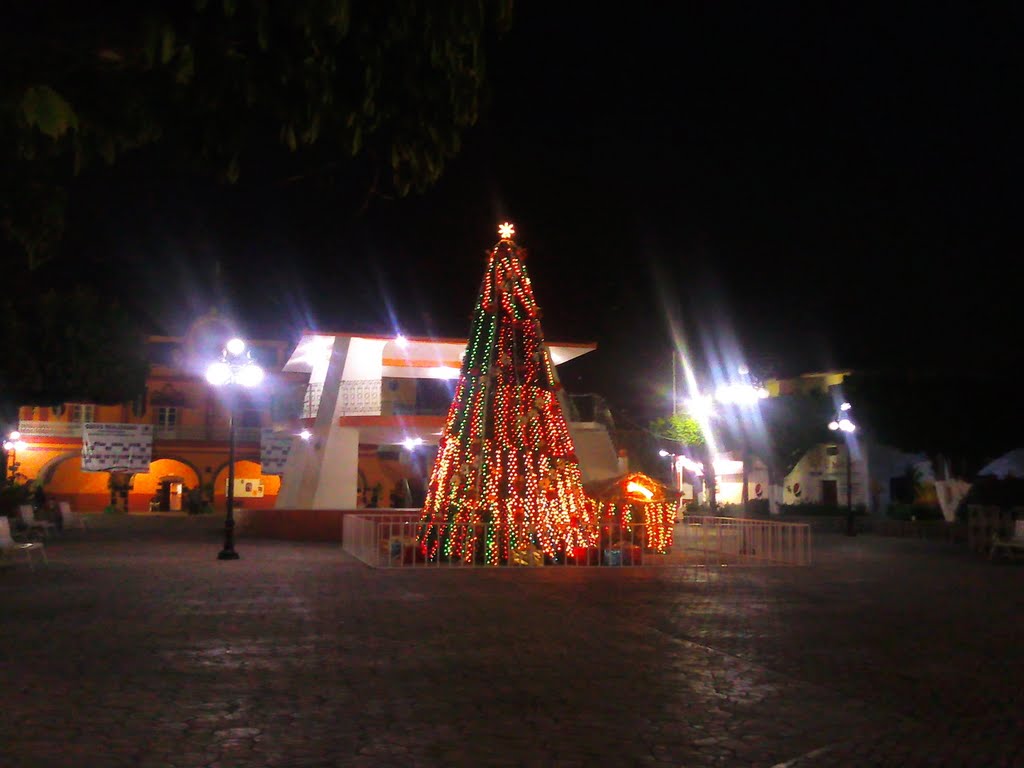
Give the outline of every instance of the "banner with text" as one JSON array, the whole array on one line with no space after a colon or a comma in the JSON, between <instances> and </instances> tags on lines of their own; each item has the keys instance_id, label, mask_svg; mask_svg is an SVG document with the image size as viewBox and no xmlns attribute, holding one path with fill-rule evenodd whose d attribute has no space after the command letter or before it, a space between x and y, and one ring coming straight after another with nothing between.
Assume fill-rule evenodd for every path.
<instances>
[{"instance_id":1,"label":"banner with text","mask_svg":"<svg viewBox=\"0 0 1024 768\"><path fill-rule=\"evenodd\" d=\"M263 475L279 475L283 474L287 458L292 444L293 434L277 432L270 428L263 428L261 432L261 471Z\"/></svg>"},{"instance_id":2,"label":"banner with text","mask_svg":"<svg viewBox=\"0 0 1024 768\"><path fill-rule=\"evenodd\" d=\"M85 472L131 471L138 472L148 472L152 457L153 426L145 424L105 423L85 423L83 430L82 455L81 469Z\"/></svg>"}]
</instances>

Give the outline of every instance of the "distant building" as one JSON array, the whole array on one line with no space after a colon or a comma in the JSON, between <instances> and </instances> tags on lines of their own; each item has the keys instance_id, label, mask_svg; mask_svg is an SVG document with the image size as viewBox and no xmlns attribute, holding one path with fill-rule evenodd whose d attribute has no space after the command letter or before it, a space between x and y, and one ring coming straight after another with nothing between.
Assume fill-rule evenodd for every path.
<instances>
[{"instance_id":1,"label":"distant building","mask_svg":"<svg viewBox=\"0 0 1024 768\"><path fill-rule=\"evenodd\" d=\"M849 496L848 485L852 490L853 505L864 507L873 514L884 514L890 503L934 502L934 475L927 455L908 453L883 445L863 440L856 443L850 456L849 483L847 472L847 444L843 442L818 444L806 452L786 478L783 487L783 504L812 503L845 507Z\"/></svg>"},{"instance_id":2,"label":"distant building","mask_svg":"<svg viewBox=\"0 0 1024 768\"><path fill-rule=\"evenodd\" d=\"M809 372L786 378L769 378L762 383L769 395L773 397L793 394L826 393L833 387L841 385L847 376L852 375L850 370L835 370L837 371Z\"/></svg>"},{"instance_id":3,"label":"distant building","mask_svg":"<svg viewBox=\"0 0 1024 768\"><path fill-rule=\"evenodd\" d=\"M237 333L228 320L211 313L197 321L184 337L151 336L146 343L150 366L145 392L136 401L110 405L70 401L56 407L21 407L18 428L27 447L17 453L19 478L41 483L50 498L69 501L77 510L99 511L111 503L110 472L82 472L84 424L144 424L152 426L152 461L148 472L127 473L127 512L185 511L189 490L198 489L207 495L218 509L223 509L227 483L229 414L220 392L205 381L205 365L219 357L224 343ZM284 340L247 340L254 359L266 370L266 378L259 388L244 394L237 411L236 438L236 493L241 507L272 507L280 484L278 476L262 474L260 450L261 430L292 422L301 403L295 404L295 393L304 391L302 377L280 371L289 345Z\"/></svg>"}]
</instances>

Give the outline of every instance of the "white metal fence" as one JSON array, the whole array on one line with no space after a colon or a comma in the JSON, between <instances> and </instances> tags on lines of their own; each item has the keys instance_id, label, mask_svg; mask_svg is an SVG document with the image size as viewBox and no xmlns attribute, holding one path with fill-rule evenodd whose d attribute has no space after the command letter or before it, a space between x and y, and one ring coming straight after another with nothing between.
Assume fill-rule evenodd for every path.
<instances>
[{"instance_id":1,"label":"white metal fence","mask_svg":"<svg viewBox=\"0 0 1024 768\"><path fill-rule=\"evenodd\" d=\"M382 512L347 514L343 520L343 549L368 565L383 568L420 568L527 567L550 566L563 567L710 566L740 564L808 565L812 559L811 530L807 524L724 517L687 517L674 525L672 546L662 554L646 546L648 536L643 524L603 527L594 547L576 548L549 557L533 547L515 550L497 566L485 565L483 555L475 558L429 557L421 539L424 530L419 513Z\"/></svg>"},{"instance_id":2,"label":"white metal fence","mask_svg":"<svg viewBox=\"0 0 1024 768\"><path fill-rule=\"evenodd\" d=\"M673 548L704 557L717 557L723 562L757 562L787 565L810 565L812 560L812 547L811 530L809 524L756 519L702 516L688 516L676 524Z\"/></svg>"}]
</instances>

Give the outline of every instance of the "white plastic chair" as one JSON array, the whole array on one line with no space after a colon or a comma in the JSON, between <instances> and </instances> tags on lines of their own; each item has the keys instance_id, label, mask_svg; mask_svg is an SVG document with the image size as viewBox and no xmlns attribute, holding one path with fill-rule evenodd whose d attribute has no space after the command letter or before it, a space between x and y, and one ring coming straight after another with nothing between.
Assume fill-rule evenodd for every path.
<instances>
[{"instance_id":1,"label":"white plastic chair","mask_svg":"<svg viewBox=\"0 0 1024 768\"><path fill-rule=\"evenodd\" d=\"M84 517L72 511L69 502L63 501L58 502L58 509L61 516L64 531L73 526L77 526L83 531L87 530L86 521Z\"/></svg>"},{"instance_id":2,"label":"white plastic chair","mask_svg":"<svg viewBox=\"0 0 1024 768\"><path fill-rule=\"evenodd\" d=\"M44 544L40 542L19 542L14 540L11 533L9 521L6 516L0 515L0 554L6 556L10 553L21 551L25 553L30 569L34 569L33 552L37 551L41 554L44 564L48 565Z\"/></svg>"},{"instance_id":3,"label":"white plastic chair","mask_svg":"<svg viewBox=\"0 0 1024 768\"><path fill-rule=\"evenodd\" d=\"M35 519L34 512L31 505L19 505L19 517L30 533L34 530L42 531L44 538L51 532L57 531L54 523L50 521L38 520Z\"/></svg>"}]
</instances>

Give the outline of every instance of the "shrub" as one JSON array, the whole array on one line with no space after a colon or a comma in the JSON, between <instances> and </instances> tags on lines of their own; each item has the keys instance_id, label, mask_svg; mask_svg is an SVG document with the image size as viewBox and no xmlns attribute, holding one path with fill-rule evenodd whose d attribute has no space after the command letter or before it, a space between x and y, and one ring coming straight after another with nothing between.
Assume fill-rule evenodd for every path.
<instances>
[{"instance_id":1,"label":"shrub","mask_svg":"<svg viewBox=\"0 0 1024 768\"><path fill-rule=\"evenodd\" d=\"M814 502L793 504L779 504L779 511L781 515L804 516L846 516L847 508L841 505L830 505ZM854 505L854 514L859 516L867 514L864 505Z\"/></svg>"}]
</instances>

